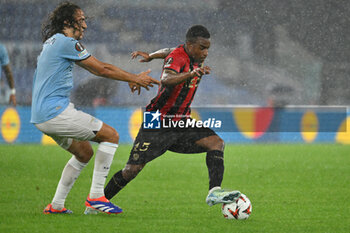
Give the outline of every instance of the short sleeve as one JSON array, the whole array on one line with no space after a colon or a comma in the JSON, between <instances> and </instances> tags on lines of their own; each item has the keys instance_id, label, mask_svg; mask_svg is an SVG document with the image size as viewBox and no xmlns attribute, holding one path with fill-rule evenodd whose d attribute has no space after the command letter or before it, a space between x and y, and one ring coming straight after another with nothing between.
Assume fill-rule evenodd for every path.
<instances>
[{"instance_id":1,"label":"short sleeve","mask_svg":"<svg viewBox=\"0 0 350 233\"><path fill-rule=\"evenodd\" d=\"M67 59L74 60L76 61L83 60L91 56L89 53L80 42L76 40L71 38L67 38L62 45L62 56Z\"/></svg>"},{"instance_id":2,"label":"short sleeve","mask_svg":"<svg viewBox=\"0 0 350 233\"><path fill-rule=\"evenodd\" d=\"M168 69L178 72L176 73L180 73L182 68L183 68L186 63L186 61L184 57L176 53L172 53L168 55L165 60L164 69Z\"/></svg>"},{"instance_id":3,"label":"short sleeve","mask_svg":"<svg viewBox=\"0 0 350 233\"><path fill-rule=\"evenodd\" d=\"M9 63L9 58L6 48L2 45L0 43L0 65L3 66L8 65Z\"/></svg>"}]
</instances>

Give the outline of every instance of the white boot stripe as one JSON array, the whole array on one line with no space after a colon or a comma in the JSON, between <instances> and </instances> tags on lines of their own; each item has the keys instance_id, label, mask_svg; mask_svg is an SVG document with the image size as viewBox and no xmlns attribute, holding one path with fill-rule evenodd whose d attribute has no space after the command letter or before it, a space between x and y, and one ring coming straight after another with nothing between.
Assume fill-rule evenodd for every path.
<instances>
[{"instance_id":1,"label":"white boot stripe","mask_svg":"<svg viewBox=\"0 0 350 233\"><path fill-rule=\"evenodd\" d=\"M112 206L108 206L103 204L94 204L96 205L91 205L91 207L93 207L95 209L108 213L116 208Z\"/></svg>"}]
</instances>

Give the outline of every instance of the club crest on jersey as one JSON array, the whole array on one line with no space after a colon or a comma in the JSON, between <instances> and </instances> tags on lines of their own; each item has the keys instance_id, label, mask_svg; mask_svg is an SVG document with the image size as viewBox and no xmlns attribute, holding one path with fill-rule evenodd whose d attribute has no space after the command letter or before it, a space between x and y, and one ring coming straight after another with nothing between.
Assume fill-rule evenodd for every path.
<instances>
[{"instance_id":1,"label":"club crest on jersey","mask_svg":"<svg viewBox=\"0 0 350 233\"><path fill-rule=\"evenodd\" d=\"M80 52L84 50L85 49L83 45L79 42L78 41L75 45L76 50Z\"/></svg>"},{"instance_id":2,"label":"club crest on jersey","mask_svg":"<svg viewBox=\"0 0 350 233\"><path fill-rule=\"evenodd\" d=\"M165 64L164 67L169 67L173 61L173 58L171 57L167 59Z\"/></svg>"}]
</instances>

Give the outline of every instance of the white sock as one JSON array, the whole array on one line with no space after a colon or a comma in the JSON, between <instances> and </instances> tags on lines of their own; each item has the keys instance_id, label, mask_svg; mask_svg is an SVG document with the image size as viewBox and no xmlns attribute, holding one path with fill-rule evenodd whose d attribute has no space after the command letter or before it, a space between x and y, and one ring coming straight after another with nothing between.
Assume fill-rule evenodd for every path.
<instances>
[{"instance_id":1,"label":"white sock","mask_svg":"<svg viewBox=\"0 0 350 233\"><path fill-rule=\"evenodd\" d=\"M101 142L98 147L95 158L95 161L93 174L92 183L89 196L92 199L98 198L104 196L104 188L105 182L109 172L113 159L116 150L118 146L118 144L111 143L107 142Z\"/></svg>"},{"instance_id":2,"label":"white sock","mask_svg":"<svg viewBox=\"0 0 350 233\"><path fill-rule=\"evenodd\" d=\"M67 163L62 173L61 178L59 182L57 187L56 192L52 201L52 207L57 210L61 210L64 206L65 200L73 185L75 181L78 177L79 176L81 171L87 164L88 163L83 163L78 161L75 157L76 156L72 156L72 157Z\"/></svg>"}]
</instances>

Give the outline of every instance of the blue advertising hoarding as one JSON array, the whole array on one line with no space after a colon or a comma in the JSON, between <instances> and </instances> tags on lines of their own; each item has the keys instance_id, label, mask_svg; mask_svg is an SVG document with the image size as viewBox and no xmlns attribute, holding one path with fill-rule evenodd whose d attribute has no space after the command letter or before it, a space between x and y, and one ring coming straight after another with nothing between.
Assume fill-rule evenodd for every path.
<instances>
[{"instance_id":1,"label":"blue advertising hoarding","mask_svg":"<svg viewBox=\"0 0 350 233\"><path fill-rule=\"evenodd\" d=\"M350 122L349 117L349 112L347 108L293 108L277 109L258 107L228 107L223 108L195 108L191 111L194 119L205 121L209 119L222 122L221 127L214 130L224 139L226 143L341 143L350 144L350 133L347 129L347 123ZM1 126L0 143L10 144L13 143L34 143L53 144L52 140L48 137L44 135L30 123L30 107L19 107L15 108L2 106L0 108ZM132 143L137 133L143 122L143 112L141 108L127 107L100 107L96 108L86 108L82 110L100 119L115 128L118 132L120 136L120 143Z\"/></svg>"}]
</instances>

